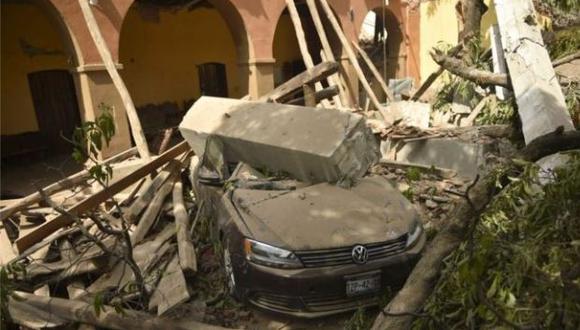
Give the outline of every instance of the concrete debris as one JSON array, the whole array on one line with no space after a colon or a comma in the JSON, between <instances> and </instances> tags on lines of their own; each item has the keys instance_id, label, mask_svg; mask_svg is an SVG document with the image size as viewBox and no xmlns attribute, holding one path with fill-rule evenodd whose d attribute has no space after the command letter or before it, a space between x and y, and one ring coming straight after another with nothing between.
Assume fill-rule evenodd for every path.
<instances>
[{"instance_id":1,"label":"concrete debris","mask_svg":"<svg viewBox=\"0 0 580 330\"><path fill-rule=\"evenodd\" d=\"M534 19L535 12L532 0L494 0L501 35L501 39L519 112L522 123L522 130L526 144L541 136L555 131L558 127L562 126L564 130L575 130L566 106L564 97L546 48L541 35L540 27ZM530 16L531 20L522 18Z\"/></svg>"},{"instance_id":2,"label":"concrete debris","mask_svg":"<svg viewBox=\"0 0 580 330\"><path fill-rule=\"evenodd\" d=\"M198 156L203 155L206 141L209 136L215 136L223 143L225 158L231 162L241 161L258 168L264 167L274 170L290 173L295 179L306 182L334 182L355 180L363 175L369 167L379 159L379 149L375 138L367 127L363 116L344 111L330 111L323 109L243 101L212 97L201 97L186 114L179 128L183 136Z\"/></svg>"},{"instance_id":3,"label":"concrete debris","mask_svg":"<svg viewBox=\"0 0 580 330\"><path fill-rule=\"evenodd\" d=\"M386 109L396 120L399 120L399 125L412 126L424 129L429 128L429 120L431 112L431 105L426 103L410 101L397 101L389 104Z\"/></svg>"}]
</instances>

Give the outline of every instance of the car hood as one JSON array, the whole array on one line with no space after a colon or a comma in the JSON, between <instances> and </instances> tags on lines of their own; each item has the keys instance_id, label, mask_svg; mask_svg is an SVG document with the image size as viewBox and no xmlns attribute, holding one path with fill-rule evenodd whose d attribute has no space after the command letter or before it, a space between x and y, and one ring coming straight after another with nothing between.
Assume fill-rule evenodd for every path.
<instances>
[{"instance_id":1,"label":"car hood","mask_svg":"<svg viewBox=\"0 0 580 330\"><path fill-rule=\"evenodd\" d=\"M347 190L327 183L313 185L290 191L276 191L237 189L233 191L232 200L240 212L254 239L268 244L295 251L332 248L386 241L396 238L408 232L409 223L418 216L413 206L383 177L365 177L356 185Z\"/></svg>"}]
</instances>

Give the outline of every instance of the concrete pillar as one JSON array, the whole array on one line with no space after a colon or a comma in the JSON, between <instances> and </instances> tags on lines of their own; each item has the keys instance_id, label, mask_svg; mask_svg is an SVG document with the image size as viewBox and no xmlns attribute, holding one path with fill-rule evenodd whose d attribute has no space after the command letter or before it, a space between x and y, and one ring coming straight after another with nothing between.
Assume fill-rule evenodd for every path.
<instances>
[{"instance_id":1,"label":"concrete pillar","mask_svg":"<svg viewBox=\"0 0 580 330\"><path fill-rule=\"evenodd\" d=\"M103 158L107 158L131 147L131 137L128 122L122 101L103 64L88 64L76 68L73 73L76 86L80 112L82 121L93 121L99 113L99 105L102 103L110 107L112 111L116 127L116 132L108 147L104 147L101 156ZM119 64L118 69L123 68Z\"/></svg>"},{"instance_id":2,"label":"concrete pillar","mask_svg":"<svg viewBox=\"0 0 580 330\"><path fill-rule=\"evenodd\" d=\"M266 58L264 59L251 59L246 62L240 63L240 71L241 77L247 77L245 81L247 85L241 88L247 87L248 92L252 100L255 99L271 91L274 87L274 67L275 59L271 58Z\"/></svg>"}]
</instances>

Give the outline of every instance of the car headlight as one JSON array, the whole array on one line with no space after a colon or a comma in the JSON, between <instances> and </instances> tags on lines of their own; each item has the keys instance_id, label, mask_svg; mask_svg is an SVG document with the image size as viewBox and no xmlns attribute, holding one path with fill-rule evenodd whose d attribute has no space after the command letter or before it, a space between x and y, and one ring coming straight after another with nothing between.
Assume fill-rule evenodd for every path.
<instances>
[{"instance_id":1,"label":"car headlight","mask_svg":"<svg viewBox=\"0 0 580 330\"><path fill-rule=\"evenodd\" d=\"M247 259L256 263L267 266L279 268L302 268L303 266L299 259L293 252L249 239L245 239L244 244L244 248Z\"/></svg>"},{"instance_id":2,"label":"car headlight","mask_svg":"<svg viewBox=\"0 0 580 330\"><path fill-rule=\"evenodd\" d=\"M420 236L422 232L422 226L421 221L417 219L413 219L413 220L409 226L409 230L408 233L406 246L409 247L413 245L417 240Z\"/></svg>"}]
</instances>

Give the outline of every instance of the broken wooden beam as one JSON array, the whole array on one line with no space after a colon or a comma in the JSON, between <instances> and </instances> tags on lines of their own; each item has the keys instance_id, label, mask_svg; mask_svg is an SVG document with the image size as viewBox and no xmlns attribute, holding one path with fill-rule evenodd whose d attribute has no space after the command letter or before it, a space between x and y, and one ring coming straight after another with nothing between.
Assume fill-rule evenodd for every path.
<instances>
[{"instance_id":1,"label":"broken wooden beam","mask_svg":"<svg viewBox=\"0 0 580 330\"><path fill-rule=\"evenodd\" d=\"M189 219L183 198L183 185L180 179L174 183L172 198L173 202L173 213L175 220L178 247L179 263L183 271L189 275L197 272L197 261L194 246L189 234Z\"/></svg>"},{"instance_id":2,"label":"broken wooden beam","mask_svg":"<svg viewBox=\"0 0 580 330\"><path fill-rule=\"evenodd\" d=\"M193 321L182 322L174 321L169 319L152 316L146 313L127 309L120 309L105 305L101 306L97 312L92 303L75 300L70 300L61 298L45 297L23 292L17 291L14 293L18 298L10 298L8 302L9 307L16 305L23 305L31 307L35 310L46 311L51 311L37 316L46 320L50 317L58 321L64 320L89 324L104 328L123 330L138 330L175 329L179 330L194 329L221 330L225 328L210 325Z\"/></svg>"},{"instance_id":3,"label":"broken wooden beam","mask_svg":"<svg viewBox=\"0 0 580 330\"><path fill-rule=\"evenodd\" d=\"M188 286L179 263L179 256L175 255L166 269L158 285L150 299L149 310L153 310L157 306L157 315L161 316L166 312L177 305L189 300L191 296L189 292Z\"/></svg>"},{"instance_id":4,"label":"broken wooden beam","mask_svg":"<svg viewBox=\"0 0 580 330\"><path fill-rule=\"evenodd\" d=\"M280 85L270 92L260 97L259 101L266 102L284 103L284 101L290 99L294 92L301 89L304 84L320 81L337 72L339 68L338 64L334 62L323 62L295 76L286 82Z\"/></svg>"},{"instance_id":5,"label":"broken wooden beam","mask_svg":"<svg viewBox=\"0 0 580 330\"><path fill-rule=\"evenodd\" d=\"M78 1L90 34L93 40L97 50L113 83L122 99L130 126L133 138L140 155L143 160L148 161L151 157L146 139L133 101L125 84L118 72L107 45L101 33L100 29L92 11L89 1L83 0Z\"/></svg>"},{"instance_id":6,"label":"broken wooden beam","mask_svg":"<svg viewBox=\"0 0 580 330\"><path fill-rule=\"evenodd\" d=\"M336 61L329 42L315 2L315 0L307 0L306 3L308 7L316 30L322 46L321 55L322 61L327 61L334 62ZM352 106L347 93L343 77L340 74L336 73L329 76L329 82L338 86L339 90L338 94L340 101L339 105L348 107ZM335 97L335 103L337 100Z\"/></svg>"},{"instance_id":7,"label":"broken wooden beam","mask_svg":"<svg viewBox=\"0 0 580 330\"><path fill-rule=\"evenodd\" d=\"M386 96L389 101L394 101L394 97L391 90L387 86L382 76L378 71L376 67L364 49L361 48L356 41L352 41L353 46L358 52L361 56L375 78L378 82Z\"/></svg>"},{"instance_id":8,"label":"broken wooden beam","mask_svg":"<svg viewBox=\"0 0 580 330\"><path fill-rule=\"evenodd\" d=\"M325 13L337 35L361 83L372 103L375 108L381 112L384 117L385 121L392 123L392 119L387 114L382 111L383 108L381 104L378 100L371 87L365 77L363 72L353 51L346 37L343 32L341 27L333 13L327 1L328 0L319 0Z\"/></svg>"},{"instance_id":9,"label":"broken wooden beam","mask_svg":"<svg viewBox=\"0 0 580 330\"><path fill-rule=\"evenodd\" d=\"M174 182L176 172L173 172L156 193L154 197L148 205L145 211L139 221L136 228L131 235L131 242L134 246L143 240L148 233L156 219L163 205L164 201L172 190Z\"/></svg>"},{"instance_id":10,"label":"broken wooden beam","mask_svg":"<svg viewBox=\"0 0 580 330\"><path fill-rule=\"evenodd\" d=\"M314 67L314 63L308 49L306 38L302 27L302 23L294 0L286 0L286 3L289 14L294 27L301 54L306 68L309 69ZM322 85L320 81L314 83L314 91L319 91L323 89ZM322 100L322 105L327 108L330 107L330 103L326 100ZM314 104L309 106L315 106Z\"/></svg>"},{"instance_id":11,"label":"broken wooden beam","mask_svg":"<svg viewBox=\"0 0 580 330\"><path fill-rule=\"evenodd\" d=\"M335 84L315 93L314 94L314 99L315 97L314 104L320 103L319 102L323 99L327 99L331 98L339 93L339 89ZM305 97L299 97L285 102L285 104L300 105L305 105Z\"/></svg>"},{"instance_id":12,"label":"broken wooden beam","mask_svg":"<svg viewBox=\"0 0 580 330\"><path fill-rule=\"evenodd\" d=\"M132 173L112 184L105 189L100 190L67 210L70 214L77 215L96 207L117 193L125 189L172 159L189 150L188 142L182 142L158 157L153 159L139 167ZM57 230L74 222L74 220L65 215L60 215L42 224L26 235L18 238L15 242L17 249L21 252L32 246Z\"/></svg>"}]
</instances>

